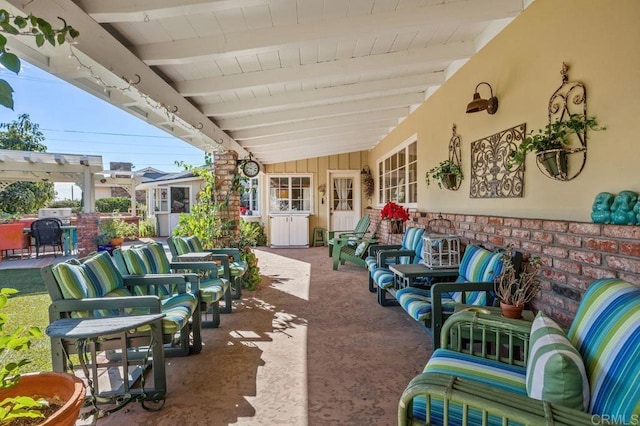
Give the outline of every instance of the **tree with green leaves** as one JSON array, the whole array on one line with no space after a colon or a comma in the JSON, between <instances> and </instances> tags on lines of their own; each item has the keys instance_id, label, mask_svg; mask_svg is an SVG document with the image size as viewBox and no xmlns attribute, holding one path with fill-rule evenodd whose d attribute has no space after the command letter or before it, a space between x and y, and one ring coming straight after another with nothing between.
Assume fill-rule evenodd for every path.
<instances>
[{"instance_id":1,"label":"tree with green leaves","mask_svg":"<svg viewBox=\"0 0 640 426\"><path fill-rule=\"evenodd\" d=\"M0 9L0 32L15 35L34 36L37 47L41 47L47 42L53 46L65 44L67 36L73 39L79 36L79 32L69 25L61 18L59 18L63 24L62 28L54 29L50 23L43 19L32 15L26 16L14 16L4 9ZM19 74L21 67L21 62L17 55L6 50L7 38L2 34L0 34L0 64L10 71ZM4 106L13 110L14 105L13 96L13 89L6 80L0 78L0 105Z\"/></svg>"},{"instance_id":2,"label":"tree with green leaves","mask_svg":"<svg viewBox=\"0 0 640 426\"><path fill-rule=\"evenodd\" d=\"M217 247L218 242L222 234L222 222L219 213L221 207L216 190L217 180L213 168L212 154L205 152L205 166L200 166L186 165L181 162L177 163L181 166L203 180L202 188L198 195L198 199L191 207L190 214L181 214L178 225L174 230L174 235L193 235L197 236L205 248L212 248Z\"/></svg>"},{"instance_id":3,"label":"tree with green leaves","mask_svg":"<svg viewBox=\"0 0 640 426\"><path fill-rule=\"evenodd\" d=\"M15 182L0 192L0 210L13 214L25 214L34 213L54 199L55 193L53 182ZM0 124L0 149L44 152L46 149L44 134L39 129L39 125L31 121L28 114L22 114L13 122Z\"/></svg>"},{"instance_id":4,"label":"tree with green leaves","mask_svg":"<svg viewBox=\"0 0 640 426\"><path fill-rule=\"evenodd\" d=\"M205 153L205 165L200 167L177 163L204 181L196 201L192 206L190 213L180 215L178 226L174 229L173 234L179 236L197 236L205 248L216 248L223 247L223 241L228 240L231 231L236 225L234 220L223 220L220 213L231 208L228 197L220 194L217 187L217 181L213 166L212 153ZM250 247L256 244L257 236L253 228L240 226L240 239L231 242L231 246L239 249L241 259L247 262L248 270L243 279L243 286L248 289L253 290L261 280L259 273L258 260ZM231 191L240 191L242 187L239 175L236 173Z\"/></svg>"}]
</instances>

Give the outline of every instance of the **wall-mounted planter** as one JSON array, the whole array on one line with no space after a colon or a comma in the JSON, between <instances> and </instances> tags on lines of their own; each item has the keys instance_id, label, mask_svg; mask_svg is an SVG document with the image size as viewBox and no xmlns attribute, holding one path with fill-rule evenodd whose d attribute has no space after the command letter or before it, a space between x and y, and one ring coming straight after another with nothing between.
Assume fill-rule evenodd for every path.
<instances>
[{"instance_id":1,"label":"wall-mounted planter","mask_svg":"<svg viewBox=\"0 0 640 426\"><path fill-rule=\"evenodd\" d=\"M537 153L537 161L546 171L550 177L558 178L562 180L567 177L568 169L568 154L566 150L562 149L556 149L554 150L548 150Z\"/></svg>"},{"instance_id":2,"label":"wall-mounted planter","mask_svg":"<svg viewBox=\"0 0 640 426\"><path fill-rule=\"evenodd\" d=\"M443 176L442 180L442 184L446 189L451 190L456 190L459 188L460 184L460 180L458 179L456 174L452 173L448 173Z\"/></svg>"}]
</instances>

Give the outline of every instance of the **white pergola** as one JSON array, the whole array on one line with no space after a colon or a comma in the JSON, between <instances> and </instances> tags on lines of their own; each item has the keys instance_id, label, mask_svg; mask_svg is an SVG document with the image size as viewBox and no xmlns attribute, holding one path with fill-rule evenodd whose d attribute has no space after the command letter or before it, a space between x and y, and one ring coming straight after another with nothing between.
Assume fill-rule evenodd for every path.
<instances>
[{"instance_id":1,"label":"white pergola","mask_svg":"<svg viewBox=\"0 0 640 426\"><path fill-rule=\"evenodd\" d=\"M38 182L70 182L76 184L82 188L84 211L86 213L95 211L95 186L96 182L113 186L120 186L125 188L132 198L132 214L135 215L135 188L140 182L140 178L131 172L121 171L103 170L102 156L8 150L0 150L0 191L4 189L11 184L19 181Z\"/></svg>"}]
</instances>

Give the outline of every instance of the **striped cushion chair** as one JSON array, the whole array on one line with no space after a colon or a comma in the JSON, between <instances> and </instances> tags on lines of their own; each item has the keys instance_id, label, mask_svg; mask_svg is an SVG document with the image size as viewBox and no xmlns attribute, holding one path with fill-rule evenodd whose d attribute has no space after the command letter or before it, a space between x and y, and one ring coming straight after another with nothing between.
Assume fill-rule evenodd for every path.
<instances>
[{"instance_id":1,"label":"striped cushion chair","mask_svg":"<svg viewBox=\"0 0 640 426\"><path fill-rule=\"evenodd\" d=\"M220 310L219 301L225 297L225 307L222 311L227 313L231 312L231 297L229 280L218 277L218 266L213 262L191 262L187 265L183 264L179 265L170 263L161 243L152 242L141 246L133 246L125 250L114 249L114 258L118 260L120 252L125 263L127 272L134 275L149 274L170 274L177 268L199 272L199 288L198 299L203 305L201 310L203 315L202 327L218 327L220 323ZM160 296L165 297L174 293L174 289L162 287ZM208 321L207 314L211 313L212 319Z\"/></svg>"},{"instance_id":2,"label":"striped cushion chair","mask_svg":"<svg viewBox=\"0 0 640 426\"><path fill-rule=\"evenodd\" d=\"M421 262L422 246L423 242L424 228L408 227L403 237L402 245L387 245L373 246L369 249L372 254L365 259L365 263L369 271L369 286L370 290L377 288L378 303L384 306L396 305L395 301L390 301L386 298L387 290L391 289L394 285L394 274L387 266L394 263L405 264L414 263L416 264Z\"/></svg>"},{"instance_id":3,"label":"striped cushion chair","mask_svg":"<svg viewBox=\"0 0 640 426\"><path fill-rule=\"evenodd\" d=\"M129 315L149 313L156 310L165 314L162 324L163 332L169 342L173 342L173 336L179 334L180 347L167 352L171 355L186 355L190 352L199 352L201 348L199 309L197 298L186 290L186 280L183 275L165 276L157 278L123 277L107 252L100 252L88 258L81 263L75 260L64 262L43 268L41 272L54 306L58 300L79 301L77 309L70 309L64 314L73 317L101 317L117 315ZM161 289L175 285L176 293L167 296ZM190 349L190 331L193 331L193 344ZM80 309L80 307L91 306L91 309ZM73 306L73 303L66 303L65 306ZM193 324L190 328L190 321L193 317ZM149 299L150 294L155 296Z\"/></svg>"},{"instance_id":4,"label":"striped cushion chair","mask_svg":"<svg viewBox=\"0 0 640 426\"><path fill-rule=\"evenodd\" d=\"M415 320L421 322L432 335L434 348L439 347L440 337L439 331L445 319L454 312L455 304L463 302L463 293L455 290L454 283L436 284L440 288L446 288L450 291L443 291L439 293L438 302L439 311L437 315L433 315L434 307L432 290L412 287L407 287L397 291L396 298L405 311ZM464 303L472 305L492 305L493 299L487 299L487 290L492 291L494 278L501 273L503 268L502 253L490 251L476 245L467 245L458 270L459 275L455 283L486 283L484 291L473 291L465 292Z\"/></svg>"},{"instance_id":5,"label":"striped cushion chair","mask_svg":"<svg viewBox=\"0 0 640 426\"><path fill-rule=\"evenodd\" d=\"M468 311L455 314L447 322L443 336L443 348L436 350L421 375L414 378L404 392L399 403L398 424L444 424L444 416L450 425L487 424L552 424L591 425L595 423L636 424L640 417L640 286L616 278L595 280L585 293L567 334L540 311L527 333L522 321L505 324L501 318L483 317ZM487 359L484 351L474 350L472 355L465 345L457 345L451 331L465 329L474 328L474 335L501 333L504 343L515 329L528 343L528 354L523 365L510 365L506 359ZM482 424L483 415L489 420Z\"/></svg>"},{"instance_id":6,"label":"striped cushion chair","mask_svg":"<svg viewBox=\"0 0 640 426\"><path fill-rule=\"evenodd\" d=\"M425 230L421 228L408 227L402 238L402 244L382 245L372 245L369 250L370 255L366 257L364 261L369 271L369 291L375 292L378 285L386 289L390 288L393 284L393 274L386 266L395 263L419 263L422 259L422 238ZM398 251L406 254L399 256ZM376 270L381 270L376 277Z\"/></svg>"},{"instance_id":7,"label":"striped cushion chair","mask_svg":"<svg viewBox=\"0 0 640 426\"><path fill-rule=\"evenodd\" d=\"M197 236L174 236L167 239L167 243L169 247L174 261L177 261L178 256L183 254L195 252L208 252L219 255L226 255L233 258L233 260L221 264L217 275L228 280L233 283L232 290L232 298L237 299L241 298L242 278L248 269L248 263L241 259L240 252L238 248L227 248L205 249Z\"/></svg>"}]
</instances>

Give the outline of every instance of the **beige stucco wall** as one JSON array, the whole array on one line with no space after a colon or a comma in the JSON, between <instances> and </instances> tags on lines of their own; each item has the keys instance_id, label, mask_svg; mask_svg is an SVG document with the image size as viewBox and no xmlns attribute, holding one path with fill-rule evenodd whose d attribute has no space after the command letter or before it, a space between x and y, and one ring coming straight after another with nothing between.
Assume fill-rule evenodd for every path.
<instances>
[{"instance_id":1,"label":"beige stucco wall","mask_svg":"<svg viewBox=\"0 0 640 426\"><path fill-rule=\"evenodd\" d=\"M328 230L328 215L326 205L320 202L320 195L317 189L320 185L325 184L328 189L327 178L327 174L328 170L336 171L341 170L360 170L366 165L370 165L368 162L368 153L364 151L328 156L311 158L307 159L266 165L264 171L266 175L262 178L260 182L262 186L261 192L264 196L261 200L261 206L264 206L261 212L264 220L268 214L268 183L266 179L270 174L303 173L311 173L313 176L313 181L314 201L313 199L314 210L310 216L309 226L311 231L315 227L322 227ZM362 195L361 210L362 214L367 206L367 201ZM268 229L268 221L264 221Z\"/></svg>"},{"instance_id":2,"label":"beige stucco wall","mask_svg":"<svg viewBox=\"0 0 640 426\"><path fill-rule=\"evenodd\" d=\"M418 136L419 176L447 157L452 124L456 123L462 142L463 169L465 180L457 192L439 189L434 184L428 189L422 177L419 182L418 209L422 211L467 213L521 217L590 221L591 205L596 194L603 191L615 193L628 189L640 192L638 165L640 158L640 145L636 123L640 114L640 56L636 47L640 41L640 0L537 0L464 66L432 96L370 152L368 161L374 171L376 160L416 132ZM524 197L508 199L473 199L469 197L470 146L473 141L524 122L529 130L541 128L546 124L549 97L561 84L560 72L563 60L570 65L569 79L583 82L587 89L588 115L595 115L600 123L608 126L606 131L589 133L587 163L582 173L570 182L559 182L545 177L536 167L534 155L529 154L526 164ZM490 82L500 103L498 112L493 116L484 112L465 114L465 106L471 101L475 85L482 81ZM479 92L486 98L485 87Z\"/></svg>"}]
</instances>

